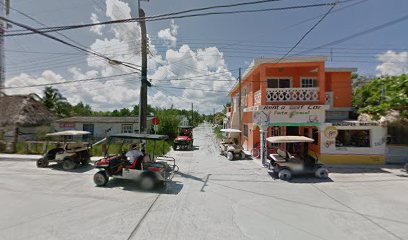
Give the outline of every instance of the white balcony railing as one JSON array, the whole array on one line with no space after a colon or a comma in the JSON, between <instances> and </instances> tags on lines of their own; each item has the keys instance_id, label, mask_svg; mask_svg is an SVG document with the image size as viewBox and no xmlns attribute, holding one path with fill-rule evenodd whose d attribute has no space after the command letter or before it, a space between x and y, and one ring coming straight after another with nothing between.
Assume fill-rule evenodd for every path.
<instances>
[{"instance_id":1,"label":"white balcony railing","mask_svg":"<svg viewBox=\"0 0 408 240\"><path fill-rule=\"evenodd\" d=\"M256 93L255 91L254 98L254 104L260 104L261 102L261 92L259 89Z\"/></svg>"},{"instance_id":2,"label":"white balcony railing","mask_svg":"<svg viewBox=\"0 0 408 240\"><path fill-rule=\"evenodd\" d=\"M319 88L269 88L267 89L266 90L266 101L269 102L288 102L305 101L310 102L319 101Z\"/></svg>"}]
</instances>

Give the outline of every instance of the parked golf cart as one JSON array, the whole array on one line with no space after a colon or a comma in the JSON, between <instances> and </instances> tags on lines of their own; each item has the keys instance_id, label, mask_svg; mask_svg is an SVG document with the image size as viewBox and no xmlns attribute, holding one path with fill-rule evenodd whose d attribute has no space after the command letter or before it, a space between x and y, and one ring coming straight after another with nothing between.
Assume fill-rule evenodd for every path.
<instances>
[{"instance_id":1,"label":"parked golf cart","mask_svg":"<svg viewBox=\"0 0 408 240\"><path fill-rule=\"evenodd\" d=\"M71 170L78 166L88 164L90 160L91 155L90 154L91 145L86 142L66 142L64 137L71 136L81 136L91 134L87 131L81 131L71 130L69 131L64 131L46 134L47 137L58 137L60 138L59 142L56 147L50 150L41 158L37 160L37 167L44 168L48 166L50 162L62 163L63 170Z\"/></svg>"},{"instance_id":2,"label":"parked golf cart","mask_svg":"<svg viewBox=\"0 0 408 240\"><path fill-rule=\"evenodd\" d=\"M173 145L173 149L176 150L193 150L193 127L191 126L179 126L178 129L178 135L175 139Z\"/></svg>"},{"instance_id":3,"label":"parked golf cart","mask_svg":"<svg viewBox=\"0 0 408 240\"><path fill-rule=\"evenodd\" d=\"M220 154L226 156L228 160L240 159L244 159L246 155L245 154L242 147L238 143L238 136L241 131L237 129L221 129L220 131L226 134L226 137L221 140L220 145Z\"/></svg>"},{"instance_id":4,"label":"parked golf cart","mask_svg":"<svg viewBox=\"0 0 408 240\"><path fill-rule=\"evenodd\" d=\"M286 144L290 143L294 144L298 144L299 150L295 156L291 155L286 149L288 148L278 148L277 153L275 154L270 154L271 161L269 167L271 171L279 177L279 179L288 181L295 175L307 175L313 174L319 178L328 178L328 171L326 167L321 163L319 163L317 158L311 156L305 151L301 154L300 148L302 143L304 150L307 144L314 141L313 139L302 136L276 136L274 137L270 137L265 140L271 143L281 143Z\"/></svg>"},{"instance_id":5,"label":"parked golf cart","mask_svg":"<svg viewBox=\"0 0 408 240\"><path fill-rule=\"evenodd\" d=\"M95 163L95 168L100 169L101 170L94 175L94 183L98 186L105 186L108 182L110 178L126 179L137 180L142 190L150 190L159 185L165 185L166 182L171 181L174 174L178 170L173 157L163 156L154 157L154 150L156 146L156 141L168 139L168 135L138 134L130 134L119 134L108 136L108 143L107 152L104 158ZM145 141L154 141L154 145L153 154L146 153L145 156L139 157L131 165L126 155L126 151L129 150L129 146L138 142L143 145ZM113 147L117 148L115 154L109 154L109 151L114 152ZM141 149L142 153L145 149Z\"/></svg>"}]
</instances>

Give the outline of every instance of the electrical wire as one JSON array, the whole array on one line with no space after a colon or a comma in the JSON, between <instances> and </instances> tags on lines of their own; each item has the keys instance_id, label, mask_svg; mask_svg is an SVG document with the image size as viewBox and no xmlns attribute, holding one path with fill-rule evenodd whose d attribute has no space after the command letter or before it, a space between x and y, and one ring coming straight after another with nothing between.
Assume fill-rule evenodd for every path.
<instances>
[{"instance_id":1,"label":"electrical wire","mask_svg":"<svg viewBox=\"0 0 408 240\"><path fill-rule=\"evenodd\" d=\"M225 11L219 12L211 12L196 14L192 14L179 16L175 16L171 14L166 14L170 16L165 17L161 17L162 15L155 16L142 18L133 18L102 22L96 23L92 23L76 25L70 25L60 26L45 28L40 28L36 29L36 32L31 31L29 32L24 32L14 33L10 30L11 33L3 35L7 37L36 34L43 33L68 30L89 27L100 25L104 25L122 23L126 23L140 21L142 20L147 21L157 21L173 19L180 19L185 18L205 16L218 15L236 14L245 13L253 13L274 11L278 11L298 9L304 9L309 8L331 6L340 2L335 3L322 3L306 5L300 5L284 7L268 8L248 10ZM351 1L356 1L354 0L345 0L340 3ZM6 21L5 17L3 20Z\"/></svg>"}]
</instances>

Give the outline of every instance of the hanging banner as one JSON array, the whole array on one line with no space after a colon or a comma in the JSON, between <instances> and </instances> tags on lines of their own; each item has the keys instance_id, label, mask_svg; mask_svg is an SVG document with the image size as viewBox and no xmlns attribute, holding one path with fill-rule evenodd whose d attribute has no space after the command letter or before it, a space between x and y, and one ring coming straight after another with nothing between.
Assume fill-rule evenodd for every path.
<instances>
[{"instance_id":1,"label":"hanging banner","mask_svg":"<svg viewBox=\"0 0 408 240\"><path fill-rule=\"evenodd\" d=\"M325 111L327 107L324 105L269 105L265 106L257 106L250 108L245 109L244 111L249 112L253 112L253 123L259 126L317 126L325 122Z\"/></svg>"}]
</instances>

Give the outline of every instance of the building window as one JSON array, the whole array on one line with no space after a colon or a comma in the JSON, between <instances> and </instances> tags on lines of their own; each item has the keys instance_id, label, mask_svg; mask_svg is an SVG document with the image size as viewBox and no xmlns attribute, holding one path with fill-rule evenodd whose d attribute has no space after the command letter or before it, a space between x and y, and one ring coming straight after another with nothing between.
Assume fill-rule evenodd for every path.
<instances>
[{"instance_id":1,"label":"building window","mask_svg":"<svg viewBox=\"0 0 408 240\"><path fill-rule=\"evenodd\" d=\"M291 87L291 83L290 79L268 79L267 82L267 88L289 88Z\"/></svg>"},{"instance_id":2,"label":"building window","mask_svg":"<svg viewBox=\"0 0 408 240\"><path fill-rule=\"evenodd\" d=\"M312 139L314 140L313 144L318 145L319 143L319 139L318 141L319 137L318 139L319 134L318 129L314 128L312 130Z\"/></svg>"},{"instance_id":3,"label":"building window","mask_svg":"<svg viewBox=\"0 0 408 240\"><path fill-rule=\"evenodd\" d=\"M83 131L87 131L91 133L89 136L93 136L94 134L94 124L83 124ZM84 137L89 137L86 135L84 135Z\"/></svg>"},{"instance_id":4,"label":"building window","mask_svg":"<svg viewBox=\"0 0 408 240\"><path fill-rule=\"evenodd\" d=\"M131 124L122 124L122 128L121 132L124 133L133 133L133 125Z\"/></svg>"},{"instance_id":5,"label":"building window","mask_svg":"<svg viewBox=\"0 0 408 240\"><path fill-rule=\"evenodd\" d=\"M301 87L304 88L313 88L318 86L317 81L317 79L315 78L302 78L301 83Z\"/></svg>"},{"instance_id":6,"label":"building window","mask_svg":"<svg viewBox=\"0 0 408 240\"><path fill-rule=\"evenodd\" d=\"M336 147L370 147L370 131L368 130L338 130L338 134L336 138Z\"/></svg>"},{"instance_id":7,"label":"building window","mask_svg":"<svg viewBox=\"0 0 408 240\"><path fill-rule=\"evenodd\" d=\"M244 124L244 136L248 137L248 125L246 124Z\"/></svg>"}]
</instances>

